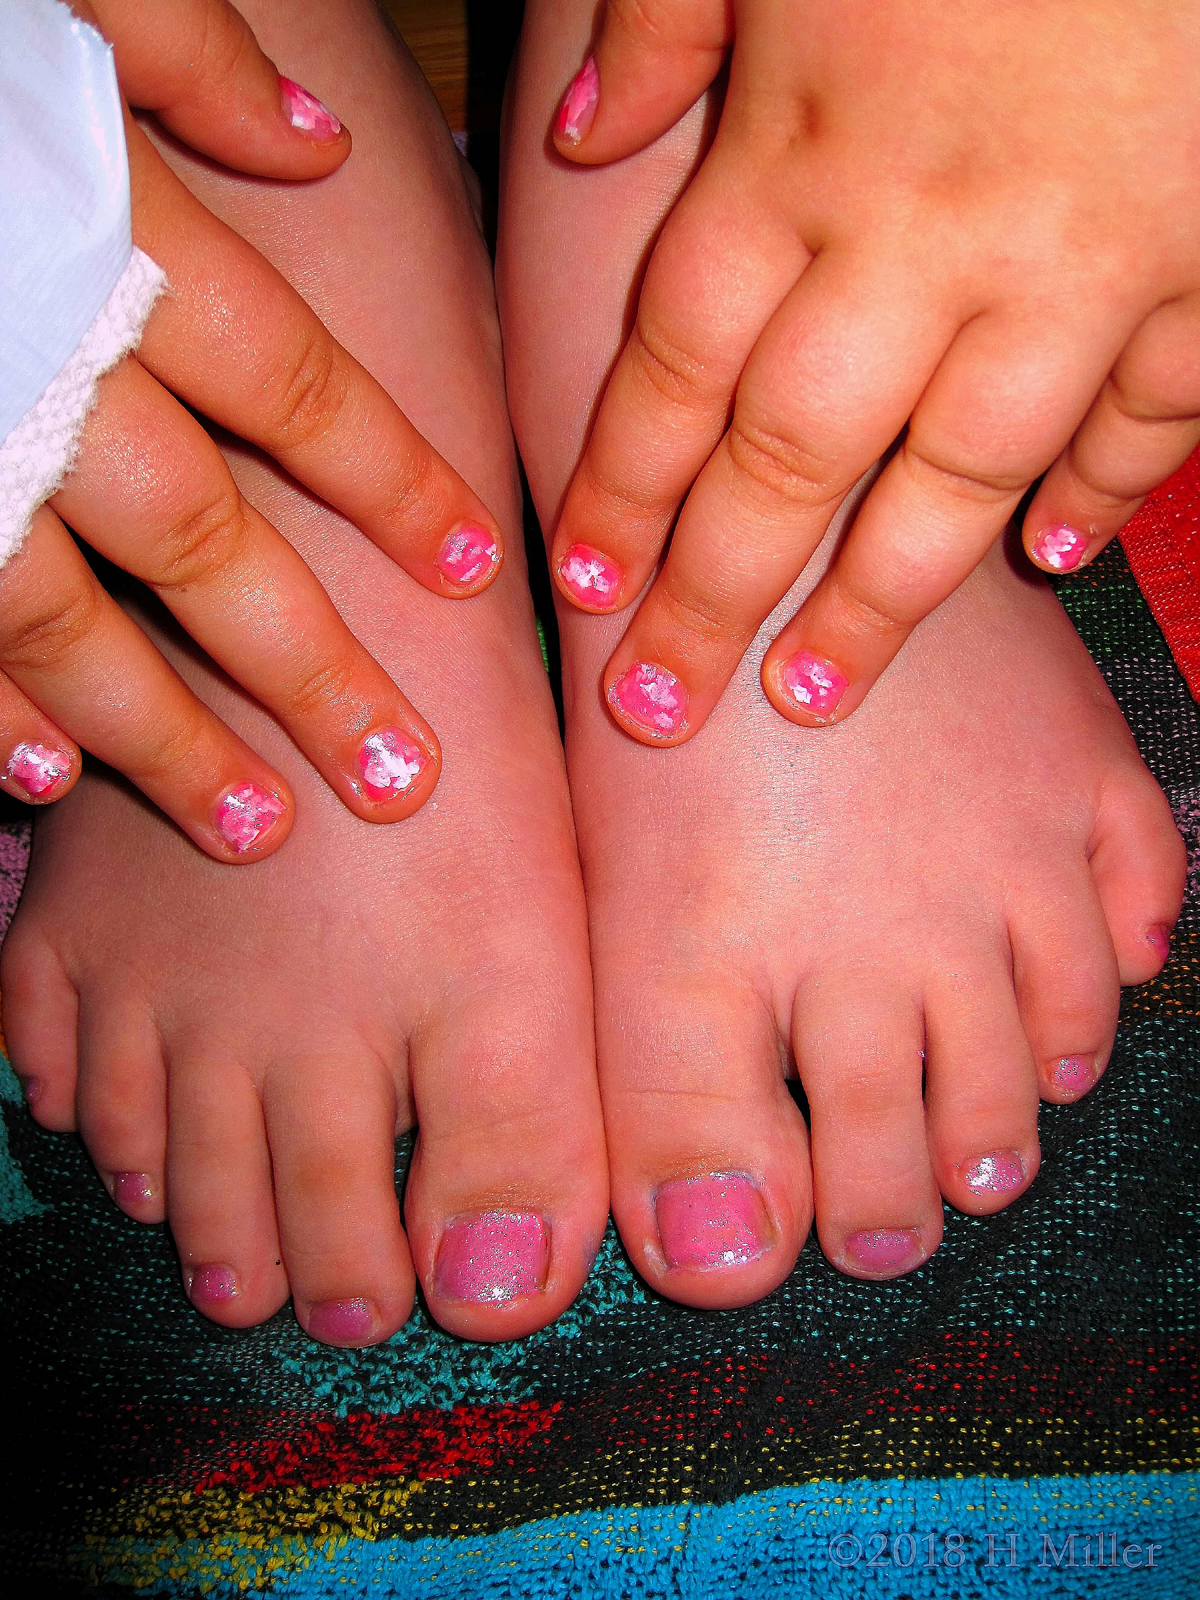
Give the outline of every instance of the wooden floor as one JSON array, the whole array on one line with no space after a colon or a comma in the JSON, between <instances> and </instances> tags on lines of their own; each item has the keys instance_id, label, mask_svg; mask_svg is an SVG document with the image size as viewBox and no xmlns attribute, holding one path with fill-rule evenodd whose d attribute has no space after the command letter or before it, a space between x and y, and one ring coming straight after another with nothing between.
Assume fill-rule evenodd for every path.
<instances>
[{"instance_id":1,"label":"wooden floor","mask_svg":"<svg viewBox=\"0 0 1200 1600\"><path fill-rule=\"evenodd\" d=\"M458 132L467 128L468 40L466 0L382 0L429 81L441 105L451 130Z\"/></svg>"}]
</instances>

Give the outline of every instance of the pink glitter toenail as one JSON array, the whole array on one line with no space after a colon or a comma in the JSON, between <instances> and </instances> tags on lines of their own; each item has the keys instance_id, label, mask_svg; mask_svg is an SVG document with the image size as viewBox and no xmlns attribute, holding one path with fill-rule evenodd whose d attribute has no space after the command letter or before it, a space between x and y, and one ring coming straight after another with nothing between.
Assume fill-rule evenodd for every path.
<instances>
[{"instance_id":1,"label":"pink glitter toenail","mask_svg":"<svg viewBox=\"0 0 1200 1600\"><path fill-rule=\"evenodd\" d=\"M366 793L372 800L383 800L407 793L429 760L429 755L398 730L388 729L368 735L358 753L358 762Z\"/></svg>"},{"instance_id":2,"label":"pink glitter toenail","mask_svg":"<svg viewBox=\"0 0 1200 1600\"><path fill-rule=\"evenodd\" d=\"M31 795L38 797L71 775L71 762L64 753L34 742L22 742L14 749L5 771L5 776L16 781Z\"/></svg>"},{"instance_id":3,"label":"pink glitter toenail","mask_svg":"<svg viewBox=\"0 0 1200 1600\"><path fill-rule=\"evenodd\" d=\"M293 80L281 76L279 81L282 107L293 128L312 135L316 140L329 140L339 135L342 129L340 121L320 100Z\"/></svg>"},{"instance_id":4,"label":"pink glitter toenail","mask_svg":"<svg viewBox=\"0 0 1200 1600\"><path fill-rule=\"evenodd\" d=\"M1071 571L1079 566L1086 551L1087 540L1083 534L1066 525L1055 525L1042 530L1034 539L1031 548L1034 559L1056 571Z\"/></svg>"},{"instance_id":5,"label":"pink glitter toenail","mask_svg":"<svg viewBox=\"0 0 1200 1600\"><path fill-rule=\"evenodd\" d=\"M153 1188L150 1176L146 1173L131 1171L121 1171L113 1174L113 1198L119 1205L134 1205L147 1203L153 1199Z\"/></svg>"},{"instance_id":6,"label":"pink glitter toenail","mask_svg":"<svg viewBox=\"0 0 1200 1600\"><path fill-rule=\"evenodd\" d=\"M1146 941L1155 951L1164 963L1169 959L1171 948L1171 931L1166 925L1156 925L1148 930L1145 936Z\"/></svg>"},{"instance_id":7,"label":"pink glitter toenail","mask_svg":"<svg viewBox=\"0 0 1200 1600\"><path fill-rule=\"evenodd\" d=\"M555 132L569 143L576 144L585 136L593 121L599 93L598 73L594 57L589 56L565 93L556 119Z\"/></svg>"},{"instance_id":8,"label":"pink glitter toenail","mask_svg":"<svg viewBox=\"0 0 1200 1600\"><path fill-rule=\"evenodd\" d=\"M848 686L848 679L829 662L806 650L800 650L786 661L780 673L783 685L798 706L816 717L827 718L835 711Z\"/></svg>"},{"instance_id":9,"label":"pink glitter toenail","mask_svg":"<svg viewBox=\"0 0 1200 1600\"><path fill-rule=\"evenodd\" d=\"M585 544L577 543L569 549L559 567L560 576L572 595L584 605L597 609L608 609L617 601L621 585L621 572L619 567L601 552Z\"/></svg>"},{"instance_id":10,"label":"pink glitter toenail","mask_svg":"<svg viewBox=\"0 0 1200 1600\"><path fill-rule=\"evenodd\" d=\"M773 1231L760 1189L750 1177L737 1173L718 1173L670 1182L658 1190L654 1203L663 1255L669 1267L705 1271L743 1265L760 1257L771 1247Z\"/></svg>"},{"instance_id":11,"label":"pink glitter toenail","mask_svg":"<svg viewBox=\"0 0 1200 1600\"><path fill-rule=\"evenodd\" d=\"M503 1304L538 1293L544 1286L549 1258L549 1228L537 1214L493 1211L454 1219L446 1225L437 1257L435 1280L438 1292L451 1299L482 1304Z\"/></svg>"},{"instance_id":12,"label":"pink glitter toenail","mask_svg":"<svg viewBox=\"0 0 1200 1600\"><path fill-rule=\"evenodd\" d=\"M435 558L435 563L446 579L453 583L464 587L472 584L499 561L499 551L496 541L486 529L474 524L468 524L447 536Z\"/></svg>"},{"instance_id":13,"label":"pink glitter toenail","mask_svg":"<svg viewBox=\"0 0 1200 1600\"><path fill-rule=\"evenodd\" d=\"M1071 1056L1057 1059L1052 1071L1053 1080L1060 1089L1072 1093L1081 1093L1091 1087L1096 1080L1097 1075L1094 1064L1089 1058L1078 1056Z\"/></svg>"},{"instance_id":14,"label":"pink glitter toenail","mask_svg":"<svg viewBox=\"0 0 1200 1600\"><path fill-rule=\"evenodd\" d=\"M32 1111L44 1096L45 1090L44 1082L34 1077L20 1079L21 1089L28 1108Z\"/></svg>"},{"instance_id":15,"label":"pink glitter toenail","mask_svg":"<svg viewBox=\"0 0 1200 1600\"><path fill-rule=\"evenodd\" d=\"M247 783L229 791L218 804L216 814L216 826L223 839L240 855L253 847L260 838L286 812L286 806L277 796L251 783Z\"/></svg>"},{"instance_id":16,"label":"pink glitter toenail","mask_svg":"<svg viewBox=\"0 0 1200 1600\"><path fill-rule=\"evenodd\" d=\"M201 1310L205 1304L223 1304L235 1299L239 1291L236 1276L230 1267L220 1265L204 1265L193 1272L187 1287L188 1296Z\"/></svg>"},{"instance_id":17,"label":"pink glitter toenail","mask_svg":"<svg viewBox=\"0 0 1200 1600\"><path fill-rule=\"evenodd\" d=\"M676 676L662 667L647 662L636 662L609 690L609 703L649 734L662 737L677 734L685 729L688 704L687 691Z\"/></svg>"},{"instance_id":18,"label":"pink glitter toenail","mask_svg":"<svg viewBox=\"0 0 1200 1600\"><path fill-rule=\"evenodd\" d=\"M857 1232L847 1237L844 1248L846 1264L872 1274L887 1275L898 1274L919 1264L924 1256L919 1235L916 1229L870 1229Z\"/></svg>"},{"instance_id":19,"label":"pink glitter toenail","mask_svg":"<svg viewBox=\"0 0 1200 1600\"><path fill-rule=\"evenodd\" d=\"M1015 1150L996 1150L979 1157L963 1174L967 1187L977 1194L1004 1193L1014 1190L1024 1184L1025 1168L1020 1156Z\"/></svg>"},{"instance_id":20,"label":"pink glitter toenail","mask_svg":"<svg viewBox=\"0 0 1200 1600\"><path fill-rule=\"evenodd\" d=\"M375 1325L375 1317L371 1304L364 1298L355 1298L314 1304L309 1310L305 1330L310 1337L320 1342L333 1345L360 1345L368 1339Z\"/></svg>"}]
</instances>

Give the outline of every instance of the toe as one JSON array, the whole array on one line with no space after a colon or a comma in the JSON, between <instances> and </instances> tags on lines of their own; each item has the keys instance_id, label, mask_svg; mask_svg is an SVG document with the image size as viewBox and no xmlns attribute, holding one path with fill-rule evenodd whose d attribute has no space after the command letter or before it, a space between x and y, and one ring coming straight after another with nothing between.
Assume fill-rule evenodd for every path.
<instances>
[{"instance_id":1,"label":"toe","mask_svg":"<svg viewBox=\"0 0 1200 1600\"><path fill-rule=\"evenodd\" d=\"M1116 953L1121 983L1127 985L1145 982L1159 973L1170 952L1170 934L1180 912L1187 871L1186 850L1162 791L1143 768L1128 779L1110 786L1104 797L1092 840L1091 869Z\"/></svg>"},{"instance_id":2,"label":"toe","mask_svg":"<svg viewBox=\"0 0 1200 1600\"><path fill-rule=\"evenodd\" d=\"M82 1139L112 1199L131 1218L148 1223L160 1223L165 1215L165 1174L167 1109L165 1068L154 1022L143 1006L116 997L87 994L80 1001L78 1117Z\"/></svg>"},{"instance_id":3,"label":"toe","mask_svg":"<svg viewBox=\"0 0 1200 1600\"><path fill-rule=\"evenodd\" d=\"M0 991L3 995L3 1025L9 1060L21 1083L31 1113L42 1126L53 1131L69 1131L76 1127L76 1108L78 995L56 952L19 914L4 942L0 960Z\"/></svg>"}]
</instances>

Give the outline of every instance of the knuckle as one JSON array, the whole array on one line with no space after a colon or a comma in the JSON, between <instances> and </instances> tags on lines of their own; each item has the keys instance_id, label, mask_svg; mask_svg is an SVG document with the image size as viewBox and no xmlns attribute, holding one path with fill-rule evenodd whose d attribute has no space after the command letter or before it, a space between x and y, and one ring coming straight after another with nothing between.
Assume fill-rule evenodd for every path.
<instances>
[{"instance_id":1,"label":"knuckle","mask_svg":"<svg viewBox=\"0 0 1200 1600\"><path fill-rule=\"evenodd\" d=\"M728 435L729 454L742 487L751 486L773 500L780 500L797 506L816 507L828 503L840 491L831 465L795 439L778 429L759 422L744 414L735 413Z\"/></svg>"},{"instance_id":2,"label":"knuckle","mask_svg":"<svg viewBox=\"0 0 1200 1600\"><path fill-rule=\"evenodd\" d=\"M640 320L631 339L629 349L637 373L667 404L687 410L706 408L713 402L703 362L670 338L659 325L648 320Z\"/></svg>"},{"instance_id":3,"label":"knuckle","mask_svg":"<svg viewBox=\"0 0 1200 1600\"><path fill-rule=\"evenodd\" d=\"M170 528L160 541L153 570L148 580L158 589L182 590L198 584L210 583L232 564L243 547L246 529L245 509L237 490L231 485L188 513Z\"/></svg>"},{"instance_id":4,"label":"knuckle","mask_svg":"<svg viewBox=\"0 0 1200 1600\"><path fill-rule=\"evenodd\" d=\"M355 695L354 676L351 664L344 661L324 661L298 675L283 694L280 709L288 719L306 720L326 715L332 708L351 699Z\"/></svg>"},{"instance_id":5,"label":"knuckle","mask_svg":"<svg viewBox=\"0 0 1200 1600\"><path fill-rule=\"evenodd\" d=\"M312 329L277 374L267 382L269 426L278 449L294 449L317 441L334 426L345 402L347 386L343 365L338 358L338 348L324 329Z\"/></svg>"},{"instance_id":6,"label":"knuckle","mask_svg":"<svg viewBox=\"0 0 1200 1600\"><path fill-rule=\"evenodd\" d=\"M20 617L7 619L4 630L3 660L6 667L33 670L52 669L68 661L81 647L100 621L102 605L101 591L96 584L83 584L33 604Z\"/></svg>"},{"instance_id":7,"label":"knuckle","mask_svg":"<svg viewBox=\"0 0 1200 1600\"><path fill-rule=\"evenodd\" d=\"M929 448L910 437L905 446L905 457L911 467L933 479L940 490L956 499L975 504L991 504L1024 491L1034 474L1022 468L1007 470L998 465L990 466L981 460L952 459L949 453Z\"/></svg>"},{"instance_id":8,"label":"knuckle","mask_svg":"<svg viewBox=\"0 0 1200 1600\"><path fill-rule=\"evenodd\" d=\"M725 598L717 592L665 573L661 586L660 602L673 632L690 635L706 646L729 641L740 630Z\"/></svg>"},{"instance_id":9,"label":"knuckle","mask_svg":"<svg viewBox=\"0 0 1200 1600\"><path fill-rule=\"evenodd\" d=\"M677 30L677 23L670 6L659 5L653 0L609 0L606 21L614 24L626 34L641 44L656 47L673 44Z\"/></svg>"},{"instance_id":10,"label":"knuckle","mask_svg":"<svg viewBox=\"0 0 1200 1600\"><path fill-rule=\"evenodd\" d=\"M147 716L139 729L135 780L142 784L178 789L181 774L187 775L195 768L197 751L202 739L202 715L197 707L168 716ZM130 777L135 773L128 768Z\"/></svg>"}]
</instances>

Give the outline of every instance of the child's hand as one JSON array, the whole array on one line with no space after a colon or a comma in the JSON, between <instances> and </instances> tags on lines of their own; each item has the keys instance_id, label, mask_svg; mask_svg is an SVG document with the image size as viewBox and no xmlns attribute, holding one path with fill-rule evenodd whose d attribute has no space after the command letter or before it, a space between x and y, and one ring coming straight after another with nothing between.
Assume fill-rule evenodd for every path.
<instances>
[{"instance_id":1,"label":"child's hand","mask_svg":"<svg viewBox=\"0 0 1200 1600\"><path fill-rule=\"evenodd\" d=\"M714 80L737 33L719 128L711 151L659 236L644 278L634 331L614 370L558 525L552 561L564 595L596 612L629 604L649 579L682 503L667 561L606 670L609 703L636 736L674 744L703 723L760 625L798 577L850 487L902 436L826 577L766 653L762 682L775 707L797 723L830 722L855 709L916 624L969 575L1040 473L1047 474L1023 521L1026 550L1046 570L1067 571L1093 556L1200 439L1200 4L1102 0L609 0L594 53L567 93L554 130L558 149L576 162L605 163L637 150L673 124Z\"/></svg>"},{"instance_id":2,"label":"child's hand","mask_svg":"<svg viewBox=\"0 0 1200 1600\"><path fill-rule=\"evenodd\" d=\"M288 542L240 497L221 454L187 406L261 447L359 527L425 586L447 597L475 594L492 580L500 560L499 531L487 510L266 260L196 201L127 118L135 242L166 271L169 287L150 317L140 348L103 380L74 468L60 492L38 513L27 545L0 574L0 783L24 799L52 800L67 792L79 770L79 744L125 773L205 850L223 861L252 859L278 847L291 825L291 800L282 780L199 702L97 581L64 527L154 590L207 653L276 716L346 805L367 819L389 823L419 807L436 783L440 752L428 726L344 625L322 587ZM300 103L256 46L247 26L222 0L102 0L100 20L114 38L125 89L196 148L241 169L281 177L322 176L345 159L350 144L333 118L322 124L308 96L298 131L286 108Z\"/></svg>"}]
</instances>

